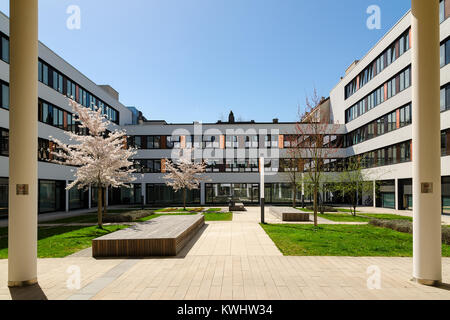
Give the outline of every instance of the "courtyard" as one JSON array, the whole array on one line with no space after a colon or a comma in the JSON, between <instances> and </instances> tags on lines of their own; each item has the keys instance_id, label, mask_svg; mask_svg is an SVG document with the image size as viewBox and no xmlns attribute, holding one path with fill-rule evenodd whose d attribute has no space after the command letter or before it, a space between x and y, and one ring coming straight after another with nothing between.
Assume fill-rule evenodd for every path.
<instances>
[{"instance_id":1,"label":"courtyard","mask_svg":"<svg viewBox=\"0 0 450 320\"><path fill-rule=\"evenodd\" d=\"M38 259L39 285L28 288L7 288L7 260L0 260L0 299L103 300L160 300L214 300L231 299L254 300L311 300L320 299L369 300L450 299L450 258L443 258L443 285L439 287L422 286L410 281L412 270L412 257L293 256L284 256L259 223L260 207L249 207L247 212L233 213L233 221L207 221L205 226L188 244L179 255L173 258L126 259L93 259L90 247L64 258ZM75 266L80 272L80 289L68 286ZM376 289L369 286L373 268L380 271L380 282ZM269 224L286 225L266 211L266 217ZM335 225L339 222L331 222L325 226Z\"/></svg>"}]
</instances>

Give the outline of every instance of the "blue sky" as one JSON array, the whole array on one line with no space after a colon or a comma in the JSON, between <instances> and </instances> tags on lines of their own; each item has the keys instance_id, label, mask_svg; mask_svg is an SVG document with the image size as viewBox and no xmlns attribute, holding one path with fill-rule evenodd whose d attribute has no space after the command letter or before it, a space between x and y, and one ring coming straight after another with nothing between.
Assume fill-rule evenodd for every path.
<instances>
[{"instance_id":1,"label":"blue sky","mask_svg":"<svg viewBox=\"0 0 450 320\"><path fill-rule=\"evenodd\" d=\"M283 121L296 121L298 104L304 105L305 97L317 89L319 95L327 96L353 60L361 58L410 8L410 0L238 0L40 0L39 39L50 48L99 85L108 83L119 92L121 103L138 107L148 119L164 119L169 122L216 121L232 109L237 116L245 120L268 121L276 117ZM366 27L367 7L375 4L381 8L381 30L370 30ZM65 26L69 16L66 12L69 5L78 5L81 10L81 30L70 30ZM9 0L0 0L0 10L9 15Z\"/></svg>"}]
</instances>

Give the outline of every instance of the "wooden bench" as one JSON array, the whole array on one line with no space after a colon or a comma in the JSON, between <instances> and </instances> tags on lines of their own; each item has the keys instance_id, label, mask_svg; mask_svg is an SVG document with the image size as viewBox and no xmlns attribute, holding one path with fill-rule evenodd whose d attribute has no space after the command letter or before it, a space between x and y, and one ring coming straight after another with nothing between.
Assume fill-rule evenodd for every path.
<instances>
[{"instance_id":1,"label":"wooden bench","mask_svg":"<svg viewBox=\"0 0 450 320\"><path fill-rule=\"evenodd\" d=\"M287 222L309 222L310 220L310 215L309 213L300 211L294 208L284 207L271 207L271 213L275 216L282 221Z\"/></svg>"},{"instance_id":2,"label":"wooden bench","mask_svg":"<svg viewBox=\"0 0 450 320\"><path fill-rule=\"evenodd\" d=\"M122 230L103 236L92 241L92 247L93 257L97 258L102 257L139 257L162 256L176 256L205 224L204 216L200 214L198 215L172 216L162 216L136 225L127 229Z\"/></svg>"}]
</instances>

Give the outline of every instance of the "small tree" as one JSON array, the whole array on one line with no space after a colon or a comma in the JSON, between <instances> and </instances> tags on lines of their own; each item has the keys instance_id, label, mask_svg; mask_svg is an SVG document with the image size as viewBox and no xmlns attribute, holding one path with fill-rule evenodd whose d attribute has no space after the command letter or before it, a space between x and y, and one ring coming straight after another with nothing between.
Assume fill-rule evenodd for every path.
<instances>
[{"instance_id":1,"label":"small tree","mask_svg":"<svg viewBox=\"0 0 450 320\"><path fill-rule=\"evenodd\" d=\"M57 139L52 138L52 141L56 143L58 151L52 153L59 159L55 162L62 164L69 165L77 167L75 174L75 180L67 186L67 190L71 189L76 186L79 189L85 189L92 185L98 187L98 225L101 229L103 224L102 215L102 189L110 186L116 188L124 186L130 187L126 184L136 180L131 174L136 171L132 168L133 164L130 160L137 152L131 148L126 148L126 133L123 131L106 132L111 123L102 112L100 108L94 107L93 109L85 107L70 99L69 103L73 109L74 113L74 120L80 123L79 128L85 130L87 134L78 134L68 131L66 133L69 137L71 141L76 141L76 144L66 144ZM105 202L105 213L106 211L106 200Z\"/></svg>"},{"instance_id":2,"label":"small tree","mask_svg":"<svg viewBox=\"0 0 450 320\"><path fill-rule=\"evenodd\" d=\"M314 205L314 225L318 226L318 204L320 188L323 182L324 166L324 159L331 159L341 146L341 141L336 134L340 124L332 124L317 113L319 107L323 100L318 97L316 89L313 96L306 99L306 105L304 109L299 109L299 120L296 125L296 132L298 139L296 143L293 147L298 149L299 157L303 160L305 176L308 180L309 186L311 189Z\"/></svg>"},{"instance_id":3,"label":"small tree","mask_svg":"<svg viewBox=\"0 0 450 320\"><path fill-rule=\"evenodd\" d=\"M356 216L356 208L358 204L358 194L362 194L365 192L369 191L373 188L372 183L367 181L366 176L363 171L365 158L361 157L353 157L348 159L347 163L344 167L342 172L338 173L336 177L336 182L334 188L349 197L351 207L350 208L353 216Z\"/></svg>"},{"instance_id":4,"label":"small tree","mask_svg":"<svg viewBox=\"0 0 450 320\"><path fill-rule=\"evenodd\" d=\"M302 181L302 171L303 169L301 164L302 160L298 156L298 150L300 149L295 148L291 148L286 152L289 154L289 158L283 160L280 166L287 175L289 179L289 184L291 188L292 194L292 207L295 208L297 203L297 194L300 189L301 191Z\"/></svg>"},{"instance_id":5,"label":"small tree","mask_svg":"<svg viewBox=\"0 0 450 320\"><path fill-rule=\"evenodd\" d=\"M167 173L163 178L167 180L165 184L173 188L175 192L182 190L183 192L183 207L186 211L186 194L187 190L195 190L199 188L201 181L206 180L200 176L206 169L206 165L204 162L198 163L183 158L183 159L178 160L176 164L169 160L165 158L165 169Z\"/></svg>"}]
</instances>

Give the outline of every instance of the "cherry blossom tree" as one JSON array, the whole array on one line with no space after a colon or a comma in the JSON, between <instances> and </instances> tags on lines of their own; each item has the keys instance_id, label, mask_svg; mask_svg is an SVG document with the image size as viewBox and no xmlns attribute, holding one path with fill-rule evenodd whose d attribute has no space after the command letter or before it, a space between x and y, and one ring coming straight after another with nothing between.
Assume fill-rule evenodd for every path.
<instances>
[{"instance_id":1,"label":"cherry blossom tree","mask_svg":"<svg viewBox=\"0 0 450 320\"><path fill-rule=\"evenodd\" d=\"M126 184L133 182L136 178L131 175L134 171L133 164L130 160L136 153L135 149L126 147L126 134L123 130L107 131L111 123L102 112L99 107L87 108L70 99L69 102L74 112L74 120L80 124L79 127L85 134L78 134L68 131L66 133L73 144L66 144L57 139L51 137L56 146L58 151L53 152L57 163L76 167L75 180L67 186L67 190L77 187L79 189L85 189L91 186L96 186L98 190L98 226L102 229L102 202L103 198L101 189L111 187L115 188L124 187L130 187Z\"/></svg>"},{"instance_id":2,"label":"cherry blossom tree","mask_svg":"<svg viewBox=\"0 0 450 320\"><path fill-rule=\"evenodd\" d=\"M201 181L205 181L205 178L201 177L201 174L205 172L206 168L206 164L204 162L198 163L185 158L182 158L175 163L165 158L165 169L167 173L163 178L166 180L166 185L172 187L175 192L182 190L183 192L183 206L186 210L186 190L195 190L199 188Z\"/></svg>"}]
</instances>

